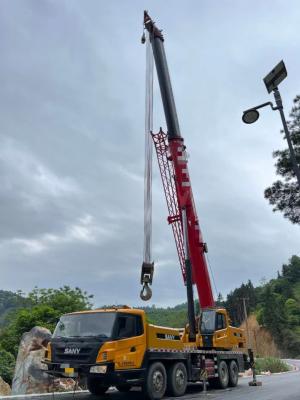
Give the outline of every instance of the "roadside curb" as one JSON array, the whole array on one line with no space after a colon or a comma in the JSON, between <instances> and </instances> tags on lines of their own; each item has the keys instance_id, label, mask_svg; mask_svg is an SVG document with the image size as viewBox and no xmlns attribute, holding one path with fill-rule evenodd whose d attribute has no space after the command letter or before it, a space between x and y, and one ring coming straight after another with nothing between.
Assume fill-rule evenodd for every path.
<instances>
[{"instance_id":1,"label":"roadside curb","mask_svg":"<svg viewBox=\"0 0 300 400\"><path fill-rule=\"evenodd\" d=\"M42 397L53 396L54 393L54 397L55 396L63 394L73 394L74 392L75 391L68 391L66 392L55 392L43 393L37 394L39 393L29 394L11 395L5 396L1 396L0 394L0 399L21 399L25 398L38 399ZM86 390L82 390L80 391L76 391L75 392L76 395L80 393L88 393L90 392Z\"/></svg>"}]
</instances>

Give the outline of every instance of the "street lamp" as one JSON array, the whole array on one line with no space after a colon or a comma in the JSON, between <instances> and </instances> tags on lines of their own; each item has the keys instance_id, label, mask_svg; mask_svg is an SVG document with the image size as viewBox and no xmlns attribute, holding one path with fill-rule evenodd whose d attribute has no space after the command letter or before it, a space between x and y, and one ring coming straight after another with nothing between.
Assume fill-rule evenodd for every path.
<instances>
[{"instance_id":1,"label":"street lamp","mask_svg":"<svg viewBox=\"0 0 300 400\"><path fill-rule=\"evenodd\" d=\"M299 189L300 187L300 170L298 166L294 149L292 143L284 114L282 101L280 93L278 89L278 85L287 77L287 71L283 60L275 66L275 67L263 80L265 84L266 88L269 93L273 92L276 105L276 107L273 106L272 102L267 102L257 106L244 111L242 118L243 122L249 124L253 123L257 121L259 117L259 113L257 110L264 107L269 105L273 110L278 110L280 114L285 135L287 140L294 171L298 181Z\"/></svg>"},{"instance_id":2,"label":"street lamp","mask_svg":"<svg viewBox=\"0 0 300 400\"><path fill-rule=\"evenodd\" d=\"M279 108L273 106L272 102L267 102L252 108L244 111L243 114L242 118L243 122L247 124L251 124L257 121L259 117L259 112L256 110L266 106L270 105L273 110L277 110Z\"/></svg>"}]
</instances>

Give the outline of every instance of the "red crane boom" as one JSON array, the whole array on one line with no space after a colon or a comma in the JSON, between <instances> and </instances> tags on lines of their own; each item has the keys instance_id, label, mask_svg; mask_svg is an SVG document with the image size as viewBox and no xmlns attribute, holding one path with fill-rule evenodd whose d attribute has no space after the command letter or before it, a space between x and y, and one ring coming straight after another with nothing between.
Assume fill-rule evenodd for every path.
<instances>
[{"instance_id":1,"label":"red crane boom","mask_svg":"<svg viewBox=\"0 0 300 400\"><path fill-rule=\"evenodd\" d=\"M198 295L201 308L215 307L205 254L207 247L203 239L194 202L190 178L188 170L188 164L185 144L180 132L176 110L167 63L166 57L163 44L164 40L161 32L155 25L149 15L145 11L144 16L145 28L149 31L156 67L161 94L168 130L167 135L161 129L159 133L152 135L156 151L166 199L169 213L168 220L172 227L181 268L184 280L186 280L185 259L187 255L185 254L184 247L182 211L185 210L187 219L187 226L189 254L192 268L192 279L197 288Z\"/></svg>"}]
</instances>

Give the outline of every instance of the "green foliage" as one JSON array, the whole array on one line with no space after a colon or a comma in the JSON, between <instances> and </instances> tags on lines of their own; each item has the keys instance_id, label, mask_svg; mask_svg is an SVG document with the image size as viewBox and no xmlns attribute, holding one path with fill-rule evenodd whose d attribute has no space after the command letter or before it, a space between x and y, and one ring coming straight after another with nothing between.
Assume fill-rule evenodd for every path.
<instances>
[{"instance_id":1,"label":"green foliage","mask_svg":"<svg viewBox=\"0 0 300 400\"><path fill-rule=\"evenodd\" d=\"M285 150L274 151L273 156L276 160L275 166L277 175L281 175L282 179L273 183L271 187L266 188L264 195L265 197L273 207L273 211L279 211L283 213L284 217L289 219L293 223L300 224L300 193L298 185L292 165L289 150L285 148ZM290 114L291 120L287 122L298 165L300 164L300 96L296 96L294 100L294 106Z\"/></svg>"},{"instance_id":2,"label":"green foliage","mask_svg":"<svg viewBox=\"0 0 300 400\"><path fill-rule=\"evenodd\" d=\"M287 321L289 326L293 326L296 327L300 325L300 306L298 302L294 299L289 298L285 303L285 312L287 316Z\"/></svg>"},{"instance_id":3,"label":"green foliage","mask_svg":"<svg viewBox=\"0 0 300 400\"><path fill-rule=\"evenodd\" d=\"M5 325L5 323L7 323L8 316L11 312L20 308L22 308L26 307L30 304L30 300L26 298L23 297L25 296L21 293L23 292L12 293L14 292L0 290L0 327Z\"/></svg>"},{"instance_id":4,"label":"green foliage","mask_svg":"<svg viewBox=\"0 0 300 400\"><path fill-rule=\"evenodd\" d=\"M88 309L92 307L91 299L93 298L93 295L88 295L87 292L83 291L79 288L71 289L68 285L58 289L42 289L34 288L34 290L29 293L28 298L32 304L37 305L45 304L51 307L55 310L61 315L66 313Z\"/></svg>"},{"instance_id":5,"label":"green foliage","mask_svg":"<svg viewBox=\"0 0 300 400\"><path fill-rule=\"evenodd\" d=\"M40 304L29 309L21 309L16 312L13 318L8 326L3 329L0 336L0 342L2 347L6 350L11 352L15 357L17 354L18 348L21 337L24 332L28 332L35 326L42 326L48 329L53 332L53 330L59 318L60 314L55 310L51 307L44 304Z\"/></svg>"},{"instance_id":6,"label":"green foliage","mask_svg":"<svg viewBox=\"0 0 300 400\"><path fill-rule=\"evenodd\" d=\"M228 294L226 302L223 302L223 305L228 311L233 324L234 325L238 326L242 323L244 319L243 298L245 298L246 302L246 308L248 314L253 311L254 311L257 303L257 294L258 290L254 288L252 283L249 279L246 284L243 284L238 288Z\"/></svg>"},{"instance_id":7,"label":"green foliage","mask_svg":"<svg viewBox=\"0 0 300 400\"><path fill-rule=\"evenodd\" d=\"M255 365L257 374L262 374L260 373L270 371L271 373L286 372L290 370L290 369L289 365L280 359L272 357L269 357L265 358L257 358L255 361Z\"/></svg>"},{"instance_id":8,"label":"green foliage","mask_svg":"<svg viewBox=\"0 0 300 400\"><path fill-rule=\"evenodd\" d=\"M300 352L300 336L297 329L300 325L300 304L299 300L294 293L298 294L300 279L300 258L294 255L288 264L283 265L281 275L276 279L270 281L265 287L260 300L262 305L261 320L260 322L266 326L273 336L279 347L285 351L288 356L297 356Z\"/></svg>"},{"instance_id":9,"label":"green foliage","mask_svg":"<svg viewBox=\"0 0 300 400\"><path fill-rule=\"evenodd\" d=\"M0 347L0 375L4 380L6 382L10 384L11 384L13 376L15 364L15 359L13 355Z\"/></svg>"},{"instance_id":10,"label":"green foliage","mask_svg":"<svg viewBox=\"0 0 300 400\"><path fill-rule=\"evenodd\" d=\"M155 307L156 306L151 307L147 307L143 308L147 315L147 321L152 324L171 327L179 328L183 328L187 323L187 303L183 303L174 307L163 308Z\"/></svg>"},{"instance_id":11,"label":"green foliage","mask_svg":"<svg viewBox=\"0 0 300 400\"><path fill-rule=\"evenodd\" d=\"M42 326L49 329L52 333L60 316L66 313L88 309L92 306L90 301L92 297L78 288L72 289L67 286L57 289L40 289L36 288L28 294L27 299L29 304L27 308L21 308L10 315L9 322L2 330L0 334L0 344L2 348L16 356L20 340L23 333L29 331L35 326Z\"/></svg>"},{"instance_id":12,"label":"green foliage","mask_svg":"<svg viewBox=\"0 0 300 400\"><path fill-rule=\"evenodd\" d=\"M244 313L242 307L242 297L247 298L247 313L254 312L259 323L268 329L282 353L290 357L297 357L300 353L300 258L297 256L293 256L288 264L284 264L276 279L272 279L267 283L265 282L260 286L255 289L250 281L230 293L224 305L228 310L234 323L240 324L244 319Z\"/></svg>"}]
</instances>

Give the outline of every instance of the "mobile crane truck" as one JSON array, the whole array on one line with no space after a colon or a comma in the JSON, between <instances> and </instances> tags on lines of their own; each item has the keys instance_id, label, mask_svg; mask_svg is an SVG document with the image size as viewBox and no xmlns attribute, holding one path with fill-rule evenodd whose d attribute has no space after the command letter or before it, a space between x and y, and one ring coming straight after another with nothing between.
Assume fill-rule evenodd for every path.
<instances>
[{"instance_id":1,"label":"mobile crane truck","mask_svg":"<svg viewBox=\"0 0 300 400\"><path fill-rule=\"evenodd\" d=\"M144 310L121 306L72 313L64 315L60 318L46 352L45 361L50 375L65 377L86 376L89 391L93 394L101 396L113 385L122 392L128 392L132 387L140 386L148 400L160 399L166 394L173 396L183 396L189 382L208 381L211 386L223 388L237 385L239 372L249 367L248 358L244 351L246 342L243 330L230 326L230 319L225 309L215 307L205 256L207 247L202 238L193 198L188 170L185 144L180 132L164 48L164 37L146 11L144 17L144 27L149 32L159 83L168 131L166 135L162 130L153 136L169 212L168 221L172 226L184 280L187 288L188 310L188 324L183 330L157 326L148 323ZM153 270L146 265L142 270L142 281L146 292L152 280ZM193 283L197 288L201 313L200 318L195 318L193 291Z\"/></svg>"}]
</instances>

